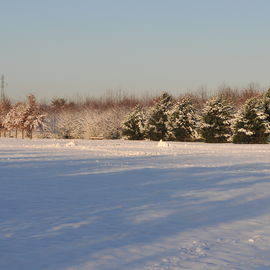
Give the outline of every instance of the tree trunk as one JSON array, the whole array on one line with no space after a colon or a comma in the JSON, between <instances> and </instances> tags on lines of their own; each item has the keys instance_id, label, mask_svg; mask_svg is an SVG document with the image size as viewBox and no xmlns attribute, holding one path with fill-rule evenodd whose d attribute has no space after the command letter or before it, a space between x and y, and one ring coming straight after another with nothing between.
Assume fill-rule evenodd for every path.
<instances>
[{"instance_id":1,"label":"tree trunk","mask_svg":"<svg viewBox=\"0 0 270 270\"><path fill-rule=\"evenodd\" d=\"M15 130L15 136L17 139L17 127Z\"/></svg>"},{"instance_id":2,"label":"tree trunk","mask_svg":"<svg viewBox=\"0 0 270 270\"><path fill-rule=\"evenodd\" d=\"M26 132L25 137L26 137L31 139L32 137L32 130L28 128L27 128L25 132Z\"/></svg>"},{"instance_id":3,"label":"tree trunk","mask_svg":"<svg viewBox=\"0 0 270 270\"><path fill-rule=\"evenodd\" d=\"M23 128L21 132L22 134L22 139L24 139L24 130Z\"/></svg>"}]
</instances>

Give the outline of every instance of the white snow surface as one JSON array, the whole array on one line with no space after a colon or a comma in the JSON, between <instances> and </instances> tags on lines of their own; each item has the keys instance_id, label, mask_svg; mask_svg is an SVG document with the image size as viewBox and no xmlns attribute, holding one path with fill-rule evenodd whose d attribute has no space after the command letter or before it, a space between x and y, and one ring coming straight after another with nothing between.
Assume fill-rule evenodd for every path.
<instances>
[{"instance_id":1,"label":"white snow surface","mask_svg":"<svg viewBox=\"0 0 270 270\"><path fill-rule=\"evenodd\" d=\"M0 138L0 269L11 270L158 270L192 269L199 270L270 270L270 145L248 145L185 143L168 142L164 148L158 142L114 140L110 141L55 140L25 140Z\"/></svg>"}]
</instances>

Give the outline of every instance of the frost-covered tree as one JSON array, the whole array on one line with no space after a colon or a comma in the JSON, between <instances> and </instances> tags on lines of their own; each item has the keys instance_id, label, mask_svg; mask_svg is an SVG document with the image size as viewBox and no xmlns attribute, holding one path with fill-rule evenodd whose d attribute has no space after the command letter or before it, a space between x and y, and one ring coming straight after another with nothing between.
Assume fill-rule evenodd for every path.
<instances>
[{"instance_id":1,"label":"frost-covered tree","mask_svg":"<svg viewBox=\"0 0 270 270\"><path fill-rule=\"evenodd\" d=\"M7 98L4 98L0 100L0 138L2 134L2 131L4 131L4 136L5 134L5 132L6 128L4 124L4 122L5 118L9 111L11 107L11 103L10 102Z\"/></svg>"},{"instance_id":2,"label":"frost-covered tree","mask_svg":"<svg viewBox=\"0 0 270 270\"><path fill-rule=\"evenodd\" d=\"M120 138L121 125L127 113L127 109L123 108L114 108L103 110L97 110L88 108L81 111L73 110L66 109L61 112L58 112L56 122L54 129L60 138L89 139L97 138L116 139Z\"/></svg>"},{"instance_id":3,"label":"frost-covered tree","mask_svg":"<svg viewBox=\"0 0 270 270\"><path fill-rule=\"evenodd\" d=\"M101 135L103 138L110 139L119 139L121 136L121 126L124 119L127 113L127 109L123 108L114 108L112 109L108 109L102 113L101 113L99 121L99 123L101 130Z\"/></svg>"},{"instance_id":4,"label":"frost-covered tree","mask_svg":"<svg viewBox=\"0 0 270 270\"><path fill-rule=\"evenodd\" d=\"M185 141L190 141L196 136L196 132L197 124L198 120L196 116L196 112L191 100L189 97L184 97L174 105L168 113L167 132L167 136L168 140Z\"/></svg>"},{"instance_id":5,"label":"frost-covered tree","mask_svg":"<svg viewBox=\"0 0 270 270\"><path fill-rule=\"evenodd\" d=\"M228 141L232 134L232 130L231 126L233 114L233 108L228 100L221 96L210 98L207 102L203 109L201 123L200 132L203 139L208 143L224 143Z\"/></svg>"},{"instance_id":6,"label":"frost-covered tree","mask_svg":"<svg viewBox=\"0 0 270 270\"><path fill-rule=\"evenodd\" d=\"M101 123L102 123L103 115L101 111L94 109L90 109L88 108L83 111L82 116L80 120L82 124L83 131L84 137L85 139L89 139L93 138L102 137L103 135L102 129L103 130Z\"/></svg>"},{"instance_id":7,"label":"frost-covered tree","mask_svg":"<svg viewBox=\"0 0 270 270\"><path fill-rule=\"evenodd\" d=\"M3 123L5 128L10 131L13 130L15 130L15 137L17 138L18 129L22 131L22 138L24 135L23 136L24 124L24 119L26 108L25 104L21 102L18 102L13 105L8 113L5 118Z\"/></svg>"},{"instance_id":8,"label":"frost-covered tree","mask_svg":"<svg viewBox=\"0 0 270 270\"><path fill-rule=\"evenodd\" d=\"M57 131L58 135L60 138L69 139L79 139L83 137L82 126L82 124L80 120L81 118L81 114L82 113L71 110L65 110L63 111L58 113L57 122Z\"/></svg>"},{"instance_id":9,"label":"frost-covered tree","mask_svg":"<svg viewBox=\"0 0 270 270\"><path fill-rule=\"evenodd\" d=\"M145 137L144 136L143 130L145 121L145 114L143 109L141 105L137 105L127 116L125 120L122 125L121 132L122 130L122 136L130 140L141 140Z\"/></svg>"},{"instance_id":10,"label":"frost-covered tree","mask_svg":"<svg viewBox=\"0 0 270 270\"><path fill-rule=\"evenodd\" d=\"M235 120L233 127L233 143L249 143L247 144L256 143L267 143L270 134L269 123L266 119L267 119L267 114L265 113L265 109L262 101L255 98L247 100L242 109L238 114Z\"/></svg>"},{"instance_id":11,"label":"frost-covered tree","mask_svg":"<svg viewBox=\"0 0 270 270\"><path fill-rule=\"evenodd\" d=\"M167 126L166 126L168 119L168 111L171 109L172 105L172 96L165 92L158 99L153 106L148 112L144 131L145 135L145 138L156 141L163 140L167 139L166 138L167 130Z\"/></svg>"},{"instance_id":12,"label":"frost-covered tree","mask_svg":"<svg viewBox=\"0 0 270 270\"><path fill-rule=\"evenodd\" d=\"M40 106L37 102L35 96L33 95L29 95L27 98L27 103L25 104L25 108L23 116L23 130L26 130L27 134L28 137L32 138L32 134L33 130L35 130L39 128L42 128L46 115L46 114L41 111Z\"/></svg>"}]
</instances>

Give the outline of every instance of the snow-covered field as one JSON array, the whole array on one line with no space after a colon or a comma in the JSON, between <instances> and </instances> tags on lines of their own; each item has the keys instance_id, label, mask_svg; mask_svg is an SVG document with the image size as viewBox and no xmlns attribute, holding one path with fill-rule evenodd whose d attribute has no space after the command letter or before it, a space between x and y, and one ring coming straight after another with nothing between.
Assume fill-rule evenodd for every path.
<instances>
[{"instance_id":1,"label":"snow-covered field","mask_svg":"<svg viewBox=\"0 0 270 270\"><path fill-rule=\"evenodd\" d=\"M142 142L120 141L20 140L0 138L0 269L7 270L163 270L187 269L220 270L270 270L270 145L244 145L222 144Z\"/></svg>"}]
</instances>

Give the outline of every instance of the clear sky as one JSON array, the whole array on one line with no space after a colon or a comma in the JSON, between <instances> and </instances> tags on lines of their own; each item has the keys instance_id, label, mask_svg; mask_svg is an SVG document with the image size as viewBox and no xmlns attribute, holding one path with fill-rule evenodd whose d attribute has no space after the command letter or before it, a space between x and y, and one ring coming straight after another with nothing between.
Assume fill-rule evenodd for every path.
<instances>
[{"instance_id":1,"label":"clear sky","mask_svg":"<svg viewBox=\"0 0 270 270\"><path fill-rule=\"evenodd\" d=\"M6 90L10 97L19 99L32 92L39 98L87 96L98 96L104 94L107 89L122 90L131 94L150 93L166 90L173 94L190 90L194 91L203 86L213 90L222 84L243 87L252 82L258 83L263 87L270 86L270 0L265 0L22 0L0 0L0 74L4 74L8 82Z\"/></svg>"}]
</instances>

